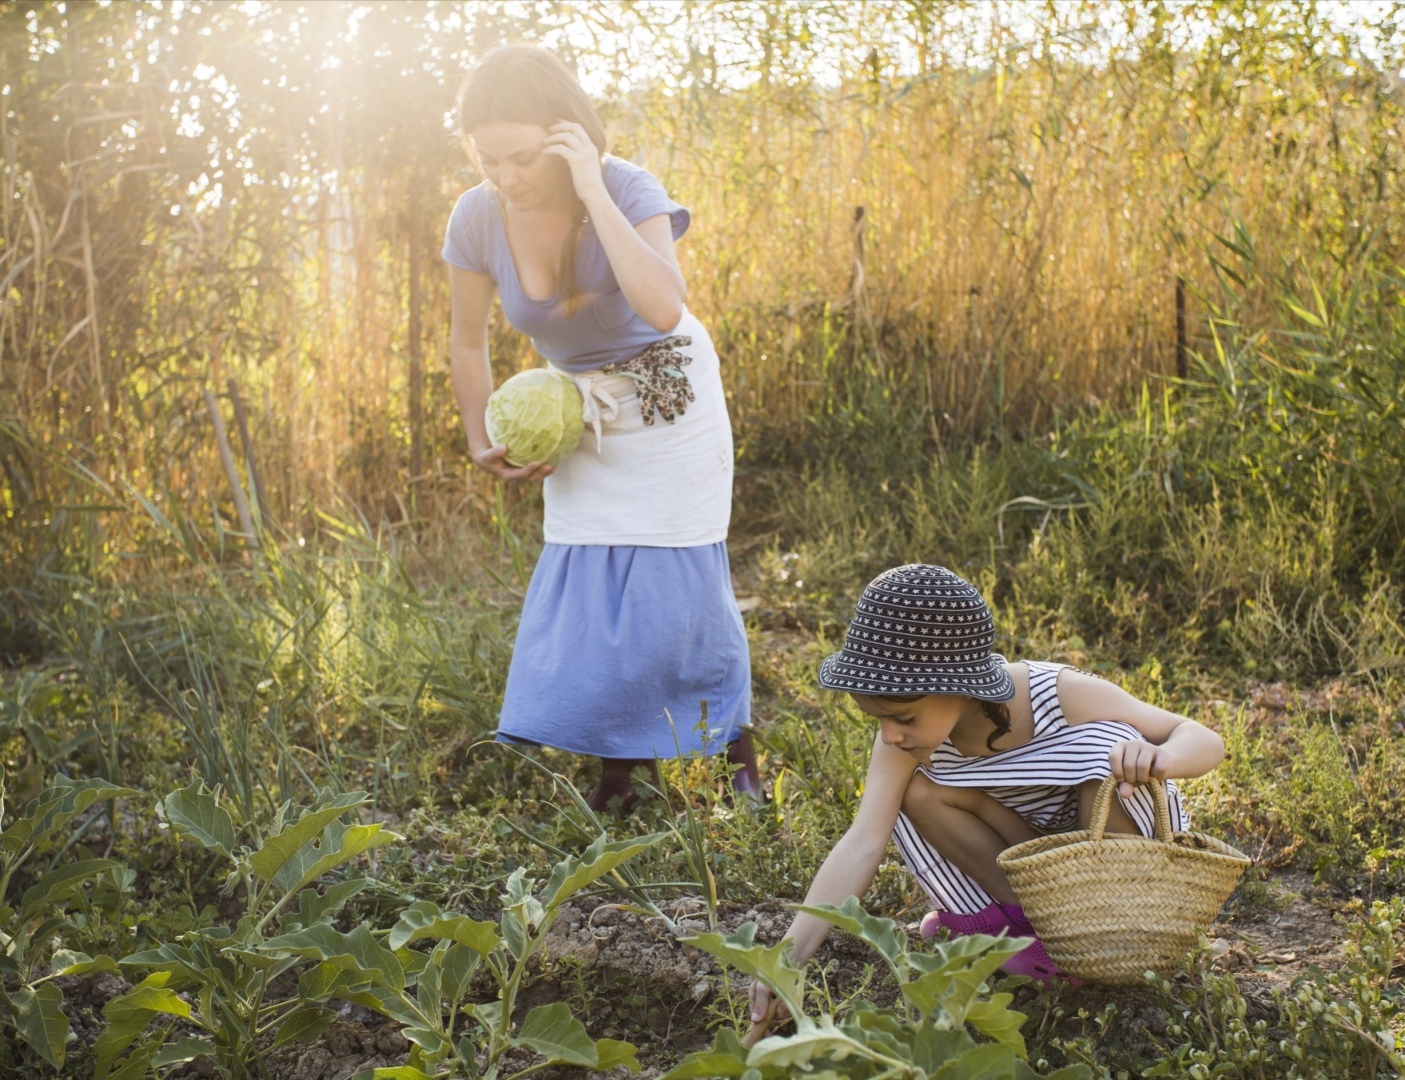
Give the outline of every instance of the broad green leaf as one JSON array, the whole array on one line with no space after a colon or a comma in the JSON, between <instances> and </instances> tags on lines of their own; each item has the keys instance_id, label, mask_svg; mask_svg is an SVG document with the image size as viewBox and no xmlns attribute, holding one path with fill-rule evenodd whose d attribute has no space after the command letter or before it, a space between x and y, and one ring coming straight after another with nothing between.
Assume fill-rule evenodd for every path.
<instances>
[{"instance_id":1,"label":"broad green leaf","mask_svg":"<svg viewBox=\"0 0 1405 1080\"><path fill-rule=\"evenodd\" d=\"M421 974L416 985L416 999L423 1014L427 1017L439 1015L442 1011L442 971L437 965L428 965Z\"/></svg>"},{"instance_id":2,"label":"broad green leaf","mask_svg":"<svg viewBox=\"0 0 1405 1080\"><path fill-rule=\"evenodd\" d=\"M438 1031L421 1026L405 1026L400 1032L407 1040L419 1047L432 1059L440 1059L452 1049L452 1045L448 1039Z\"/></svg>"},{"instance_id":3,"label":"broad green leaf","mask_svg":"<svg viewBox=\"0 0 1405 1080\"><path fill-rule=\"evenodd\" d=\"M388 1017L406 1026L423 1026L426 1018L420 1014L412 1001L401 991L393 991L378 986L362 991L349 991L337 995L343 1000L359 1005Z\"/></svg>"},{"instance_id":4,"label":"broad green leaf","mask_svg":"<svg viewBox=\"0 0 1405 1080\"><path fill-rule=\"evenodd\" d=\"M151 1064L157 1067L172 1065L187 1062L202 1057L212 1057L217 1053L213 1042L192 1038L182 1038L161 1047L152 1060Z\"/></svg>"},{"instance_id":5,"label":"broad green leaf","mask_svg":"<svg viewBox=\"0 0 1405 1080\"><path fill-rule=\"evenodd\" d=\"M528 1014L514 1043L530 1047L547 1058L548 1062L571 1064L594 1068L598 1059L596 1049L583 1024L571 1014L570 1007L561 1001L534 1008Z\"/></svg>"},{"instance_id":6,"label":"broad green leaf","mask_svg":"<svg viewBox=\"0 0 1405 1080\"><path fill-rule=\"evenodd\" d=\"M481 956L486 956L502 943L496 928L492 922L474 920L463 915L444 915L436 905L428 901L416 901L403 912L398 922L391 929L386 942L391 949L399 949L412 942L423 938L446 939L468 947Z\"/></svg>"},{"instance_id":7,"label":"broad green leaf","mask_svg":"<svg viewBox=\"0 0 1405 1080\"><path fill-rule=\"evenodd\" d=\"M256 970L274 972L285 970L291 964L296 964L297 960L286 957L272 956L251 950L228 946L223 951L225 956L236 961L244 964Z\"/></svg>"},{"instance_id":8,"label":"broad green leaf","mask_svg":"<svg viewBox=\"0 0 1405 1080\"><path fill-rule=\"evenodd\" d=\"M109 859L91 859L67 864L45 874L21 896L18 917L24 923L46 908L56 908L80 889L83 881L109 869L123 867L121 861Z\"/></svg>"},{"instance_id":9,"label":"broad green leaf","mask_svg":"<svg viewBox=\"0 0 1405 1080\"><path fill-rule=\"evenodd\" d=\"M327 1029L335 1022L338 1014L334 1010L313 1005L304 1005L293 1010L285 1016L279 1026L277 1036L273 1045L280 1046L293 1042L310 1042Z\"/></svg>"},{"instance_id":10,"label":"broad green leaf","mask_svg":"<svg viewBox=\"0 0 1405 1080\"><path fill-rule=\"evenodd\" d=\"M379 845L399 839L399 835L383 830L380 824L346 826L337 820L326 825L320 835L308 841L283 863L280 870L273 877L272 886L280 895L295 892L328 871Z\"/></svg>"},{"instance_id":11,"label":"broad green leaf","mask_svg":"<svg viewBox=\"0 0 1405 1080\"><path fill-rule=\"evenodd\" d=\"M295 822L287 826L280 832L265 838L261 847L249 857L249 866L259 878L271 882L287 862L307 844L319 836L326 825L339 818L349 810L362 805L369 800L363 791L334 796L324 805L311 809Z\"/></svg>"},{"instance_id":12,"label":"broad green leaf","mask_svg":"<svg viewBox=\"0 0 1405 1080\"><path fill-rule=\"evenodd\" d=\"M1013 1048L1020 1057L1026 1057L1026 1046L1020 1030L1027 1017L1023 1014L1007 1008L1014 996L1008 993L997 993L988 1000L975 1001L967 1010L965 1021L987 1036Z\"/></svg>"},{"instance_id":13,"label":"broad green leaf","mask_svg":"<svg viewBox=\"0 0 1405 1080\"><path fill-rule=\"evenodd\" d=\"M261 948L270 953L284 952L316 960L336 962L345 961L353 964L376 983L398 992L404 988L404 970L394 953L379 943L364 923L348 933L341 933L325 922L270 939Z\"/></svg>"},{"instance_id":14,"label":"broad green leaf","mask_svg":"<svg viewBox=\"0 0 1405 1080\"><path fill-rule=\"evenodd\" d=\"M1032 939L969 935L936 944L931 954L909 953L908 962L923 975L900 987L907 1002L928 1017L939 1007L945 1012L954 1026L964 1025L968 1011L977 999L982 985L1006 960L1028 945Z\"/></svg>"},{"instance_id":15,"label":"broad green leaf","mask_svg":"<svg viewBox=\"0 0 1405 1080\"><path fill-rule=\"evenodd\" d=\"M26 949L29 943L46 941L63 930L69 930L73 929L73 924L67 920L57 916L52 916L42 921L26 933L22 925L17 939L21 944L21 950Z\"/></svg>"},{"instance_id":16,"label":"broad green leaf","mask_svg":"<svg viewBox=\"0 0 1405 1080\"><path fill-rule=\"evenodd\" d=\"M526 904L534 901L530 898L506 909L502 913L499 924L503 945L513 958L520 960L527 954L531 947L532 938L531 931L532 926L531 913L525 909Z\"/></svg>"},{"instance_id":17,"label":"broad green leaf","mask_svg":"<svg viewBox=\"0 0 1405 1080\"><path fill-rule=\"evenodd\" d=\"M462 1000L468 993L472 978L480 962L479 954L465 946L454 942L443 953L438 955L437 962L441 971L442 994L454 1002Z\"/></svg>"},{"instance_id":18,"label":"broad green leaf","mask_svg":"<svg viewBox=\"0 0 1405 1080\"><path fill-rule=\"evenodd\" d=\"M907 950L907 939L905 934L897 929L897 924L892 920L871 916L864 910L856 897L849 896L841 907L825 904L813 906L794 905L795 910L813 915L861 939L879 952L899 978L898 960Z\"/></svg>"},{"instance_id":19,"label":"broad green leaf","mask_svg":"<svg viewBox=\"0 0 1405 1080\"><path fill-rule=\"evenodd\" d=\"M432 1075L410 1066L398 1066L377 1068L356 1073L350 1080L436 1080Z\"/></svg>"},{"instance_id":20,"label":"broad green leaf","mask_svg":"<svg viewBox=\"0 0 1405 1080\"><path fill-rule=\"evenodd\" d=\"M191 1018L190 1006L178 998L167 986L171 977L169 972L161 971L150 975L128 994L110 1000L102 1011L108 1022L94 1044L95 1063L95 1080L105 1080L115 1061L148 1025L152 1018L161 1012ZM142 1076L157 1048L153 1045L145 1055L134 1053L132 1060L124 1064L119 1074Z\"/></svg>"},{"instance_id":21,"label":"broad green leaf","mask_svg":"<svg viewBox=\"0 0 1405 1080\"><path fill-rule=\"evenodd\" d=\"M838 1028L826 1017L817 1023L802 1016L797 1019L797 1033L789 1036L768 1036L752 1047L747 1059L748 1066L761 1069L770 1068L796 1070L817 1059L832 1059L839 1062L854 1054L871 1059L872 1055L866 1046Z\"/></svg>"},{"instance_id":22,"label":"broad green leaf","mask_svg":"<svg viewBox=\"0 0 1405 1080\"><path fill-rule=\"evenodd\" d=\"M95 1057L95 1080L105 1080L114 1063L117 1059L147 1026L152 1013L142 1013L125 1017L121 1022L109 1022L101 1031L93 1046Z\"/></svg>"},{"instance_id":23,"label":"broad green leaf","mask_svg":"<svg viewBox=\"0 0 1405 1080\"><path fill-rule=\"evenodd\" d=\"M197 777L188 787L173 792L157 803L157 810L174 829L232 860L236 840L236 834L232 816L218 801L219 786L212 792L207 789L203 781Z\"/></svg>"},{"instance_id":24,"label":"broad green leaf","mask_svg":"<svg viewBox=\"0 0 1405 1080\"><path fill-rule=\"evenodd\" d=\"M1065 1067L1046 1075L1042 1080L1092 1080L1093 1074L1089 1066L1078 1064Z\"/></svg>"},{"instance_id":25,"label":"broad green leaf","mask_svg":"<svg viewBox=\"0 0 1405 1080\"><path fill-rule=\"evenodd\" d=\"M35 987L22 986L13 994L14 1017L17 1036L34 1049L54 1068L61 1068L64 1063L66 1044L70 1036L69 1021L62 1011L63 995L57 986L48 983Z\"/></svg>"},{"instance_id":26,"label":"broad green leaf","mask_svg":"<svg viewBox=\"0 0 1405 1080\"><path fill-rule=\"evenodd\" d=\"M747 922L738 927L733 934L727 937L711 932L682 939L687 943L713 955L746 974L765 983L786 1006L794 1017L803 1016L803 973L787 956L793 943L789 938L769 947L756 945L754 941L756 927L754 922Z\"/></svg>"},{"instance_id":27,"label":"broad green leaf","mask_svg":"<svg viewBox=\"0 0 1405 1080\"><path fill-rule=\"evenodd\" d=\"M541 902L548 908L558 907L573 895L607 874L621 864L670 835L662 832L627 840L607 842L603 833L578 856L572 856L555 863Z\"/></svg>"},{"instance_id":28,"label":"broad green leaf","mask_svg":"<svg viewBox=\"0 0 1405 1080\"><path fill-rule=\"evenodd\" d=\"M997 1043L974 1047L930 1074L932 1080L1015 1080L1018 1059L1010 1046Z\"/></svg>"},{"instance_id":29,"label":"broad green leaf","mask_svg":"<svg viewBox=\"0 0 1405 1080\"><path fill-rule=\"evenodd\" d=\"M595 1067L596 1071L605 1072L622 1065L626 1066L631 1072L639 1072L640 1066L637 1057L637 1048L628 1042L604 1038L595 1043L597 1058Z\"/></svg>"},{"instance_id":30,"label":"broad green leaf","mask_svg":"<svg viewBox=\"0 0 1405 1080\"><path fill-rule=\"evenodd\" d=\"M465 1004L462 1010L464 1014L477 1020L485 1027L494 1030L500 1030L503 1026L503 1002L500 1000L481 1004Z\"/></svg>"},{"instance_id":31,"label":"broad green leaf","mask_svg":"<svg viewBox=\"0 0 1405 1080\"><path fill-rule=\"evenodd\" d=\"M716 1078L740 1079L747 1070L746 1059L748 1051L742 1048L739 1037L731 1028L724 1027L717 1032L712 1049L691 1053L658 1080L712 1080Z\"/></svg>"},{"instance_id":32,"label":"broad green leaf","mask_svg":"<svg viewBox=\"0 0 1405 1080\"><path fill-rule=\"evenodd\" d=\"M431 964L431 956L452 944L447 942L442 942L429 952L425 952L404 948L394 950L394 954L400 963L405 974L407 986L415 983L423 972Z\"/></svg>"},{"instance_id":33,"label":"broad green leaf","mask_svg":"<svg viewBox=\"0 0 1405 1080\"><path fill-rule=\"evenodd\" d=\"M913 1063L923 1071L923 1075L931 1074L944 1064L958 1057L976 1045L965 1028L939 1028L927 1023L918 1024L913 1042L912 1057Z\"/></svg>"},{"instance_id":34,"label":"broad green leaf","mask_svg":"<svg viewBox=\"0 0 1405 1080\"><path fill-rule=\"evenodd\" d=\"M876 1051L892 1059L905 1061L911 1058L912 1029L894 1010L877 1008L868 1002L860 1002L839 1026L842 1031Z\"/></svg>"},{"instance_id":35,"label":"broad green leaf","mask_svg":"<svg viewBox=\"0 0 1405 1080\"><path fill-rule=\"evenodd\" d=\"M55 951L51 959L51 975L58 976L80 975L95 973L114 973L120 971L117 962L112 956L104 955L94 958L80 952L61 949Z\"/></svg>"},{"instance_id":36,"label":"broad green leaf","mask_svg":"<svg viewBox=\"0 0 1405 1080\"><path fill-rule=\"evenodd\" d=\"M224 970L206 965L203 957L199 956L189 947L175 943L164 943L156 948L122 957L118 962L123 966L160 971L180 981L195 975L207 981L219 981L224 975L233 973L232 965L226 964Z\"/></svg>"},{"instance_id":37,"label":"broad green leaf","mask_svg":"<svg viewBox=\"0 0 1405 1080\"><path fill-rule=\"evenodd\" d=\"M26 843L62 829L74 818L98 802L138 795L139 791L113 784L99 778L76 783L61 775L54 778L54 784L28 803L19 819L0 834L0 851L10 854L18 853Z\"/></svg>"},{"instance_id":38,"label":"broad green leaf","mask_svg":"<svg viewBox=\"0 0 1405 1080\"><path fill-rule=\"evenodd\" d=\"M108 1080L144 1080L151 1072L155 1058L162 1047L160 1041L154 1041L135 1050L109 1074Z\"/></svg>"},{"instance_id":39,"label":"broad green leaf","mask_svg":"<svg viewBox=\"0 0 1405 1080\"><path fill-rule=\"evenodd\" d=\"M510 906L531 895L535 881L526 877L526 867L520 867L509 875L503 895L503 907Z\"/></svg>"},{"instance_id":40,"label":"broad green leaf","mask_svg":"<svg viewBox=\"0 0 1405 1080\"><path fill-rule=\"evenodd\" d=\"M190 1020L193 1014L189 1003L180 998L175 991L166 987L165 973L155 973L146 979L129 993L108 1002L103 1009L104 1015L113 1023L121 1022L140 1013L156 1014L163 1013Z\"/></svg>"},{"instance_id":41,"label":"broad green leaf","mask_svg":"<svg viewBox=\"0 0 1405 1080\"><path fill-rule=\"evenodd\" d=\"M282 932L290 932L330 919L339 913L349 899L369 886L369 880L362 878L354 878L349 880L329 885L321 895L314 889L304 889L298 895L299 907L296 912L283 911L279 919L279 927Z\"/></svg>"},{"instance_id":42,"label":"broad green leaf","mask_svg":"<svg viewBox=\"0 0 1405 1080\"><path fill-rule=\"evenodd\" d=\"M303 973L299 980L299 997L306 1001L323 1001L342 996L347 992L364 990L373 985L375 972L366 973L358 966L353 966L327 961L316 965Z\"/></svg>"}]
</instances>

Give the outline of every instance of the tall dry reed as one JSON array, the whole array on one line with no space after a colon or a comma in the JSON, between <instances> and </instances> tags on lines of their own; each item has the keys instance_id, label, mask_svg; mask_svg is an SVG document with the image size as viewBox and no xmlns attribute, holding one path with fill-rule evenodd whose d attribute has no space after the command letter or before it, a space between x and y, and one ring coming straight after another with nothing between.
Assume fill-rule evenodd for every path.
<instances>
[{"instance_id":1,"label":"tall dry reed","mask_svg":"<svg viewBox=\"0 0 1405 1080\"><path fill-rule=\"evenodd\" d=\"M1113 19L1102 5L771 4L370 6L347 1L304 8L0 5L0 48L8 81L0 226L0 407L15 438L0 437L0 514L43 538L64 499L59 460L183 507L204 534L236 527L203 392L214 390L237 456L256 461L272 518L291 528L315 525L309 508L342 494L392 519L488 502L488 489L464 478L462 439L446 376L448 297L436 250L454 196L477 180L443 122L460 72L482 50L508 37L556 43L597 87L618 152L648 165L695 214L682 249L694 307L721 343L735 420L745 452L883 417L919 425L932 448L984 431L1039 432L1060 412L1120 398L1177 367L1177 278L1183 279L1188 347L1212 349L1207 316L1246 261L1271 261L1285 277L1327 285L1364 262L1397 263L1405 249L1402 153L1401 41L1383 32L1376 60L1306 7L1125 5ZM501 372L535 362L526 344L499 323L493 335ZM1237 327L1267 325L1271 303L1250 288L1235 288ZM248 406L248 448L233 423L232 392ZM423 405L409 398L423 356Z\"/></svg>"}]
</instances>

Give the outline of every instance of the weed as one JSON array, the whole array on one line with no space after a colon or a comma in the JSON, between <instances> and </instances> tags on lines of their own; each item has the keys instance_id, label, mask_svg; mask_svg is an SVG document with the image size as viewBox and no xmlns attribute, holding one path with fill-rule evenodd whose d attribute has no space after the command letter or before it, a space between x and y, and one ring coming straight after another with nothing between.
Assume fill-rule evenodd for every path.
<instances>
[{"instance_id":1,"label":"weed","mask_svg":"<svg viewBox=\"0 0 1405 1080\"><path fill-rule=\"evenodd\" d=\"M1342 1077L1375 1077L1405 1071L1405 1040L1401 1033L1402 994L1394 978L1405 902L1373 903L1368 915L1351 923L1343 965L1332 972L1313 971L1287 991L1275 991L1276 1023L1248 1019L1245 1000L1232 976L1209 974L1203 949L1191 962L1188 975L1177 981L1163 979L1157 984L1162 998L1174 1018L1166 1033L1172 1041L1164 1061L1142 1075L1205 1080L1216 1076L1247 1080L1329 1080Z\"/></svg>"}]
</instances>

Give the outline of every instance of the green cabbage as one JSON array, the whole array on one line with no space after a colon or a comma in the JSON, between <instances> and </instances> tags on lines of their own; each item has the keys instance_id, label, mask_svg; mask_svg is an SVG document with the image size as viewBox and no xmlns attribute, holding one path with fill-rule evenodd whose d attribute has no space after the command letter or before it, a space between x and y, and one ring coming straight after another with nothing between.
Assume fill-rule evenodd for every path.
<instances>
[{"instance_id":1,"label":"green cabbage","mask_svg":"<svg viewBox=\"0 0 1405 1080\"><path fill-rule=\"evenodd\" d=\"M507 445L506 464L521 466L534 461L555 466L575 449L581 438L583 427L581 394L569 377L550 369L542 368L522 372L505 381L489 398L485 417L487 433L494 445Z\"/></svg>"}]
</instances>

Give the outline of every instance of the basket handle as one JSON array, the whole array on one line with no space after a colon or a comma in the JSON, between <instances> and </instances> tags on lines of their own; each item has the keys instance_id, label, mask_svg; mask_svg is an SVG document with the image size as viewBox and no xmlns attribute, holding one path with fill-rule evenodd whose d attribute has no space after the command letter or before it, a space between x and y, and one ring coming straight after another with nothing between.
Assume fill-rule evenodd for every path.
<instances>
[{"instance_id":1,"label":"basket handle","mask_svg":"<svg viewBox=\"0 0 1405 1080\"><path fill-rule=\"evenodd\" d=\"M1103 839L1112 798L1119 782L1115 777L1109 775L1103 779L1094 801L1089 826L1089 839L1095 841ZM1164 782L1153 777L1148 782L1152 792L1155 824L1155 837L1166 844L1172 842L1172 831Z\"/></svg>"}]
</instances>

